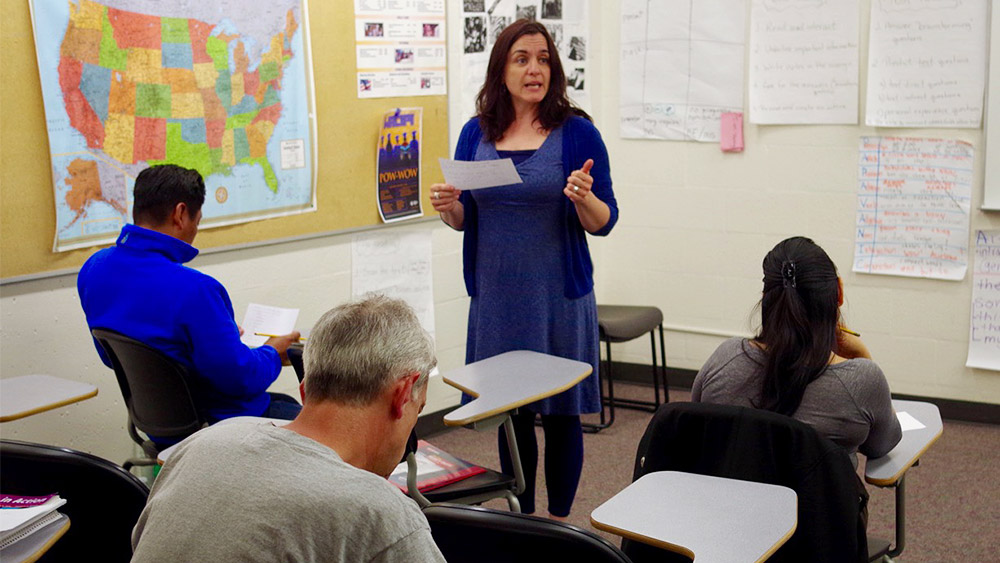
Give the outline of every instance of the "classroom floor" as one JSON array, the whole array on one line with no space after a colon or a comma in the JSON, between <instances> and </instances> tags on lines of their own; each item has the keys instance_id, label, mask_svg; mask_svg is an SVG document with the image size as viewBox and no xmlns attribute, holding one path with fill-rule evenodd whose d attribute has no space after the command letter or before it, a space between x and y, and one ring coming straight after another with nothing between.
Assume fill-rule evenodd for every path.
<instances>
[{"instance_id":1,"label":"classroom floor","mask_svg":"<svg viewBox=\"0 0 1000 563\"><path fill-rule=\"evenodd\" d=\"M908 474L907 485L906 544L903 554L895 560L909 562L1000 561L1000 472L1000 426L945 421L943 435ZM588 520L591 511L630 483L636 447L652 414L628 409L617 409L615 424L597 435L585 434L585 461L579 489L569 523L594 532ZM498 469L496 434L457 429L428 438L432 443L461 458ZM871 488L869 534L890 539L893 533L894 499L892 490ZM652 388L634 385L616 384L616 395L647 400L652 397ZM544 475L539 470L537 503L540 515L545 514ZM688 391L671 389L671 401L689 401ZM506 510L506 501L494 500L484 506ZM602 532L597 533L619 546L619 538ZM539 428L540 465L544 459L542 434Z\"/></svg>"}]
</instances>

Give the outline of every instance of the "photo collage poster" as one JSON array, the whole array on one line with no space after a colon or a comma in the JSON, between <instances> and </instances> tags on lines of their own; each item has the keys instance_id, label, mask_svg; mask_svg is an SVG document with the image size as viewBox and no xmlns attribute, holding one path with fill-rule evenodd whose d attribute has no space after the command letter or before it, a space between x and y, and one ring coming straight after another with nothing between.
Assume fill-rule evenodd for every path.
<instances>
[{"instance_id":1,"label":"photo collage poster","mask_svg":"<svg viewBox=\"0 0 1000 563\"><path fill-rule=\"evenodd\" d=\"M355 22L358 98L368 98L443 95L447 94L446 65L445 0L410 0L388 3L383 0L355 0Z\"/></svg>"}]
</instances>

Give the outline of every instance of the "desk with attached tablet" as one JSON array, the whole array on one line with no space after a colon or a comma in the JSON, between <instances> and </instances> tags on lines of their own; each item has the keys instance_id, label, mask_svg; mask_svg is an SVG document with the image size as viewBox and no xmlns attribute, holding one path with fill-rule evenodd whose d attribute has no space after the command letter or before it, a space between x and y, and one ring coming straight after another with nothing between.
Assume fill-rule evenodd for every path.
<instances>
[{"instance_id":1,"label":"desk with attached tablet","mask_svg":"<svg viewBox=\"0 0 1000 563\"><path fill-rule=\"evenodd\" d=\"M8 422L88 399L98 394L98 388L93 385L46 375L26 375L12 378L0 379L0 422Z\"/></svg>"}]
</instances>

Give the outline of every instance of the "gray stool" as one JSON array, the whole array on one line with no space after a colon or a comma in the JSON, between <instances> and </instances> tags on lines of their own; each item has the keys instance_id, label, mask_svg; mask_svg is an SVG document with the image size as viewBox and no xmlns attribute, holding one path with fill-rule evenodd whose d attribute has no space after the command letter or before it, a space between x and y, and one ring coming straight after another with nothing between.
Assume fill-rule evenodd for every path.
<instances>
[{"instance_id":1,"label":"gray stool","mask_svg":"<svg viewBox=\"0 0 1000 563\"><path fill-rule=\"evenodd\" d=\"M613 425L616 406L651 411L655 411L661 404L659 391L661 378L664 391L664 402L669 402L668 384L665 366L664 340L662 322L664 317L657 307L645 306L598 305L597 309L600 338L605 344L606 360L599 372L599 386L601 390L602 407L599 424L583 424L584 431L594 433ZM652 377L654 389L654 401L644 401L618 398L614 398L611 343L627 342L647 333L650 337L652 365ZM660 360L658 365L654 332L659 328L660 352ZM603 392L602 379L607 379L607 397ZM609 407L609 417L605 418L604 405Z\"/></svg>"}]
</instances>

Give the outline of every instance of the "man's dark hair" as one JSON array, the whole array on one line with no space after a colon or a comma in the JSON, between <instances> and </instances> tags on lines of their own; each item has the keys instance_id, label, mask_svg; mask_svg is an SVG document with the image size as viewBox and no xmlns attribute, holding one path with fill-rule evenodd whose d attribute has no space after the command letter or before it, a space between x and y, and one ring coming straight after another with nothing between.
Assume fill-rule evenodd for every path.
<instances>
[{"instance_id":1,"label":"man's dark hair","mask_svg":"<svg viewBox=\"0 0 1000 563\"><path fill-rule=\"evenodd\" d=\"M197 171L170 164L149 167L139 173L134 186L133 220L136 224L161 225L167 221L178 203L186 203L191 218L195 217L200 210L205 200L205 186L203 178Z\"/></svg>"}]
</instances>

